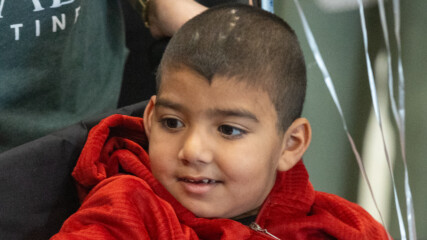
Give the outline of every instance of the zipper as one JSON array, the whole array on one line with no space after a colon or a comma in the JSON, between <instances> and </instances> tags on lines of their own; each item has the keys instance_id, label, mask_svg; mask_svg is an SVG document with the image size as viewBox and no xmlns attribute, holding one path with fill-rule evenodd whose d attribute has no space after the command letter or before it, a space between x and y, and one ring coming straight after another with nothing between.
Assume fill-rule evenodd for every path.
<instances>
[{"instance_id":1,"label":"zipper","mask_svg":"<svg viewBox=\"0 0 427 240\"><path fill-rule=\"evenodd\" d=\"M254 222L249 225L249 226L252 230L263 233L269 236L274 239L279 240L280 240L279 238L270 233L265 229L261 228L256 222Z\"/></svg>"}]
</instances>

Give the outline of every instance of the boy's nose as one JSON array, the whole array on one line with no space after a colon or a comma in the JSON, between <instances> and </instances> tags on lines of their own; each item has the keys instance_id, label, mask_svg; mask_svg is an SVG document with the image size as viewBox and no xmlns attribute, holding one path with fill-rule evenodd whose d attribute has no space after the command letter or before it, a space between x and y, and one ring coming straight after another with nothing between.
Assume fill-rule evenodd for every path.
<instances>
[{"instance_id":1,"label":"boy's nose","mask_svg":"<svg viewBox=\"0 0 427 240\"><path fill-rule=\"evenodd\" d=\"M207 164L213 161L213 154L210 148L209 144L209 140L206 135L199 131L193 131L188 133L183 142L183 144L178 154L178 158L185 164Z\"/></svg>"}]
</instances>

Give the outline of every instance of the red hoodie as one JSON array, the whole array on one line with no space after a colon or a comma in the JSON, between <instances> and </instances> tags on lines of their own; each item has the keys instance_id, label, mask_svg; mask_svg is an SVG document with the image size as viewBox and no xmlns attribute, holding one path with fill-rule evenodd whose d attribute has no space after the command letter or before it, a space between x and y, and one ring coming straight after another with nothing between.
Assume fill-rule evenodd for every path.
<instances>
[{"instance_id":1,"label":"red hoodie","mask_svg":"<svg viewBox=\"0 0 427 240\"><path fill-rule=\"evenodd\" d=\"M308 174L302 161L290 170L278 173L275 185L262 206L256 220L258 231L230 219L212 219L198 218L179 203L152 175L148 156L144 149L148 143L144 133L143 119L120 115L114 115L105 119L92 129L72 175L78 183L82 204L78 211L66 220L59 233L50 239L166 239L277 239L342 239L369 240L389 238L384 228L359 206L332 194L315 191L308 179Z\"/></svg>"}]
</instances>

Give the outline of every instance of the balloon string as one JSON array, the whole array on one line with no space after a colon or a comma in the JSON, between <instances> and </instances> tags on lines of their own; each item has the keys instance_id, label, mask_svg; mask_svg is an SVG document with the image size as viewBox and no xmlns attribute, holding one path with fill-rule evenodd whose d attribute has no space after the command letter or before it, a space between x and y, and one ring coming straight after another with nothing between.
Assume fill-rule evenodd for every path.
<instances>
[{"instance_id":1,"label":"balloon string","mask_svg":"<svg viewBox=\"0 0 427 240\"><path fill-rule=\"evenodd\" d=\"M372 100L375 113L380 130L382 138L383 146L391 178L392 182L395 202L399 225L402 240L406 240L406 232L405 227L403 221L401 210L397 194L396 186L393 171L391 164L390 159L385 141L384 133L382 123L376 90L375 81L368 51L368 39L366 25L365 21L364 10L362 0L358 0L359 10L361 22L363 36L363 40L365 51L366 62L368 71L368 75L371 93Z\"/></svg>"},{"instance_id":2,"label":"balloon string","mask_svg":"<svg viewBox=\"0 0 427 240\"><path fill-rule=\"evenodd\" d=\"M380 211L376 200L368 177L361 157L358 150L348 129L344 115L339 101L336 93L335 88L329 73L323 59L321 55L314 37L307 21L304 13L300 5L298 0L293 0L296 6L302 22L305 34L307 38L308 43L313 53L315 59L321 71L326 85L337 108L342 121L343 127L346 133L352 149L354 153L359 167L363 177L366 182L375 205L381 220L381 222L385 227L385 223L382 215Z\"/></svg>"},{"instance_id":3,"label":"balloon string","mask_svg":"<svg viewBox=\"0 0 427 240\"><path fill-rule=\"evenodd\" d=\"M412 240L417 240L415 222L415 218L412 195L409 183L409 176L406 157L405 124L405 99L404 78L402 62L401 51L400 26L400 0L393 0L393 10L395 22L395 35L397 47L398 69L398 97L399 105L397 106L394 95L393 80L391 70L391 54L386 20L384 6L384 0L379 0L380 14L382 24L383 32L384 33L389 61L389 94L392 106L393 114L395 120L397 124L401 149L402 158L404 169L404 181L406 201L409 238Z\"/></svg>"},{"instance_id":4,"label":"balloon string","mask_svg":"<svg viewBox=\"0 0 427 240\"><path fill-rule=\"evenodd\" d=\"M3 18L2 13L4 5L5 0L0 0L0 18Z\"/></svg>"}]
</instances>

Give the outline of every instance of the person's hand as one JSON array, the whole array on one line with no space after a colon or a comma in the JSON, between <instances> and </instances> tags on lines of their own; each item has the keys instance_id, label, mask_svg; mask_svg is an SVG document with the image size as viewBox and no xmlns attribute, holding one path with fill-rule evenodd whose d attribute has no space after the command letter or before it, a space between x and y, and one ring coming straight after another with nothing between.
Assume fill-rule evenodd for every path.
<instances>
[{"instance_id":1,"label":"person's hand","mask_svg":"<svg viewBox=\"0 0 427 240\"><path fill-rule=\"evenodd\" d=\"M186 22L195 16L207 9L206 7L192 0L150 0L149 7L148 15L148 19L150 27L150 31L153 37L156 38L171 36Z\"/></svg>"}]
</instances>

